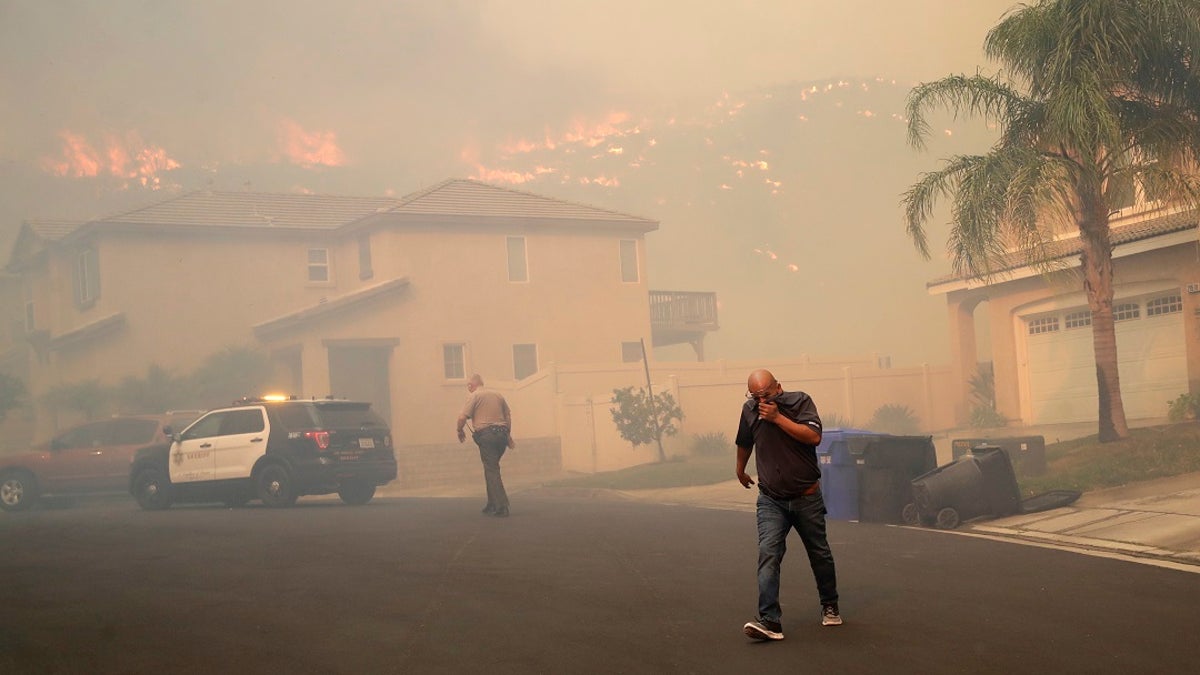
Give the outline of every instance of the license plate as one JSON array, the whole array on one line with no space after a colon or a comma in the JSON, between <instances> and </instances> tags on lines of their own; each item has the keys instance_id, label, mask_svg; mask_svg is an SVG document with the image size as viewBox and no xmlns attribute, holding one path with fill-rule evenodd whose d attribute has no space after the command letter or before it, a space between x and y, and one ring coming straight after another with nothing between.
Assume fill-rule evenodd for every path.
<instances>
[{"instance_id":1,"label":"license plate","mask_svg":"<svg viewBox=\"0 0 1200 675\"><path fill-rule=\"evenodd\" d=\"M352 451L343 451L345 452L340 452L336 455L339 461L358 461L361 457L361 453L356 452Z\"/></svg>"},{"instance_id":2,"label":"license plate","mask_svg":"<svg viewBox=\"0 0 1200 675\"><path fill-rule=\"evenodd\" d=\"M364 449L371 449L375 448L375 443L373 438L359 438L358 440L359 448Z\"/></svg>"}]
</instances>

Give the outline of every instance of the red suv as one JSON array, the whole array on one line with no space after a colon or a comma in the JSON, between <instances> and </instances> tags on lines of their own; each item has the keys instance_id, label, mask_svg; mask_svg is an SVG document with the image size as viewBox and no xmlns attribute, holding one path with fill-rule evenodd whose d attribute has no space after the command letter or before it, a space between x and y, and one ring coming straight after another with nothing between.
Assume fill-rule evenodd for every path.
<instances>
[{"instance_id":1,"label":"red suv","mask_svg":"<svg viewBox=\"0 0 1200 675\"><path fill-rule=\"evenodd\" d=\"M176 432L198 417L203 411L176 411L158 415L116 417L85 423L68 429L26 453L0 456L0 508L6 511L28 510L44 495L72 495L123 491L127 489L131 462L136 450L151 444L165 442L168 438L163 431L167 426Z\"/></svg>"}]
</instances>

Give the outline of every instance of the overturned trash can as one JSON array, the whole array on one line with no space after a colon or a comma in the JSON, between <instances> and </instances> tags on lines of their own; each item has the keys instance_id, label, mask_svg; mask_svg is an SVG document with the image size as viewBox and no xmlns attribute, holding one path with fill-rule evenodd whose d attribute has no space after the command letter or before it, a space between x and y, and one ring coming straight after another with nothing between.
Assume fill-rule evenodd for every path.
<instances>
[{"instance_id":1,"label":"overturned trash can","mask_svg":"<svg viewBox=\"0 0 1200 675\"><path fill-rule=\"evenodd\" d=\"M970 453L914 479L912 483L912 502L904 508L904 523L932 525L940 529L953 529L962 522L982 517L1000 517L1024 513L1031 513L1069 505L1079 498L1080 492L1069 490L1056 490L1022 500L1011 461L1006 450L998 446L981 445L972 448Z\"/></svg>"}]
</instances>

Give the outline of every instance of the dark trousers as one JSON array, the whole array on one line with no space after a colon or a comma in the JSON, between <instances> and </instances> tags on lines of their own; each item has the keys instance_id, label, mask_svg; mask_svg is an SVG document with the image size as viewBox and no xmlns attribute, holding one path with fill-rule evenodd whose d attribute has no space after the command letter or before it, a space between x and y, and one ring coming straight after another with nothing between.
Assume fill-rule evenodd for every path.
<instances>
[{"instance_id":1,"label":"dark trousers","mask_svg":"<svg viewBox=\"0 0 1200 675\"><path fill-rule=\"evenodd\" d=\"M778 500L761 493L757 499L758 557L758 582L759 590L758 609L759 619L780 623L782 613L779 601L781 563L786 552L786 539L792 528L797 531L806 550L822 604L837 604L838 598L834 560L826 536L825 507L822 495L819 491L790 500Z\"/></svg>"},{"instance_id":2,"label":"dark trousers","mask_svg":"<svg viewBox=\"0 0 1200 675\"><path fill-rule=\"evenodd\" d=\"M507 449L509 436L508 429L501 427L488 427L474 433L473 438L479 448L481 461L483 468L488 500L487 505L497 510L506 510L509 506L509 501L502 481L500 467L500 460Z\"/></svg>"}]
</instances>

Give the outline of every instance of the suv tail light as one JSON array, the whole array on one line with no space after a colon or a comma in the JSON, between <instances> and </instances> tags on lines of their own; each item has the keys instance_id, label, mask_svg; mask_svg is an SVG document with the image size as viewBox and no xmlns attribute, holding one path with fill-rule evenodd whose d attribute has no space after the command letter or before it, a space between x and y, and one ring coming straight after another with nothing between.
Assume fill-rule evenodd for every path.
<instances>
[{"instance_id":1,"label":"suv tail light","mask_svg":"<svg viewBox=\"0 0 1200 675\"><path fill-rule=\"evenodd\" d=\"M308 431L304 432L304 436L314 442L319 450L324 450L328 449L330 442L330 431L317 430L319 431Z\"/></svg>"}]
</instances>

